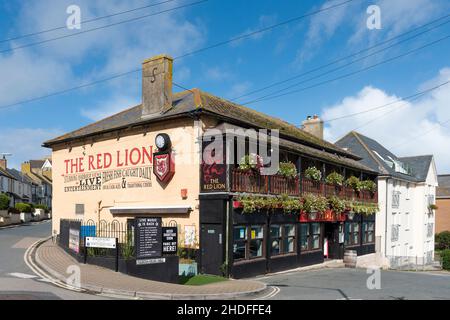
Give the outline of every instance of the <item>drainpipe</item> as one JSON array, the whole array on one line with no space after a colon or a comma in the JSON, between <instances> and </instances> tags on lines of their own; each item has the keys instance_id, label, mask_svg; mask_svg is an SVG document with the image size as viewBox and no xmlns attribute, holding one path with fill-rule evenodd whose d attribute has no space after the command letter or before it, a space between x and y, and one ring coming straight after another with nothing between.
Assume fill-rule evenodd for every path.
<instances>
[{"instance_id":1,"label":"drainpipe","mask_svg":"<svg viewBox=\"0 0 450 320\"><path fill-rule=\"evenodd\" d=\"M385 210L385 256L387 259L387 245L388 229L388 225L387 221L388 217L388 197L389 193L388 190L389 182L389 178L386 178L386 185Z\"/></svg>"},{"instance_id":2,"label":"drainpipe","mask_svg":"<svg viewBox=\"0 0 450 320\"><path fill-rule=\"evenodd\" d=\"M232 202L232 198L230 201L231 202L227 202L226 209L226 228L225 234L223 237L223 241L225 241L225 255L226 277L229 277L230 272L229 259L229 243L230 239L229 234L230 236L229 229L230 221L229 216L230 218L230 206Z\"/></svg>"}]
</instances>

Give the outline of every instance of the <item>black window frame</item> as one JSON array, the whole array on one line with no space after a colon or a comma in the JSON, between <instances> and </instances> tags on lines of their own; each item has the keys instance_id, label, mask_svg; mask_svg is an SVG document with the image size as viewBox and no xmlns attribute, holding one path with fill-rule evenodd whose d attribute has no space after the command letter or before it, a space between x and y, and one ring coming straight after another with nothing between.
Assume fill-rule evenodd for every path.
<instances>
[{"instance_id":1,"label":"black window frame","mask_svg":"<svg viewBox=\"0 0 450 320\"><path fill-rule=\"evenodd\" d=\"M364 221L362 224L362 243L365 244L371 244L375 243L375 221ZM368 240L369 236L369 233L372 233L372 239L374 240L370 241ZM373 225L373 229L371 230L368 229L369 224L371 224ZM367 226L367 230L366 228L365 226Z\"/></svg>"},{"instance_id":2,"label":"black window frame","mask_svg":"<svg viewBox=\"0 0 450 320\"><path fill-rule=\"evenodd\" d=\"M264 224L239 224L233 226L233 249L232 253L233 257L233 262L249 261L251 260L264 258L266 257L265 242L266 244L265 234L266 232ZM250 250L252 242L256 242L261 241L262 254L259 256L252 256ZM245 250L244 254L244 258L240 258L236 259L235 256L234 245L237 243L243 243ZM245 239L235 239L235 230L240 228L245 228ZM261 228L262 232L262 237L256 237L252 240L252 229L256 227Z\"/></svg>"},{"instance_id":3,"label":"black window frame","mask_svg":"<svg viewBox=\"0 0 450 320\"><path fill-rule=\"evenodd\" d=\"M295 254L297 249L297 232L296 223L274 223L269 226L268 234L270 237L270 256L274 257L286 255ZM292 251L288 251L286 247L287 247L285 241L289 239L293 239L294 246ZM279 252L274 254L272 245L274 240L278 240L278 244ZM276 226L280 230L277 238L272 237L272 228ZM286 231L286 227L290 226L295 233L292 235L288 235Z\"/></svg>"},{"instance_id":4,"label":"black window frame","mask_svg":"<svg viewBox=\"0 0 450 320\"><path fill-rule=\"evenodd\" d=\"M322 250L323 241L322 238L322 227L321 223L317 222L310 222L306 223L300 223L300 234L298 237L299 241L300 251L302 253L307 253ZM305 226L303 225L307 225L308 234L307 235L307 247L306 249L302 247L303 240L305 236L302 231L302 226ZM313 246L314 242L314 236L318 236L319 244L316 248ZM313 231L313 227L314 225L318 225L318 227L319 233L314 233Z\"/></svg>"},{"instance_id":5,"label":"black window frame","mask_svg":"<svg viewBox=\"0 0 450 320\"><path fill-rule=\"evenodd\" d=\"M357 222L348 222L346 223L345 234L345 246L357 246L361 245L361 231L362 233L361 227L361 223ZM354 241L355 237L355 233L359 234L358 235L357 237L358 241L356 244ZM354 227L356 224L358 227L358 231L355 232L355 228Z\"/></svg>"}]
</instances>

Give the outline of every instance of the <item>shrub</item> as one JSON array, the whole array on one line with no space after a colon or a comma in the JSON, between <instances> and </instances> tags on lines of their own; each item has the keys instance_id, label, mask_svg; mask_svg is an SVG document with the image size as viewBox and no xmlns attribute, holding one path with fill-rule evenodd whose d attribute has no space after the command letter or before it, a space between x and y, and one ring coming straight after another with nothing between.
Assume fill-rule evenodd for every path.
<instances>
[{"instance_id":1,"label":"shrub","mask_svg":"<svg viewBox=\"0 0 450 320\"><path fill-rule=\"evenodd\" d=\"M356 177L354 176L350 176L345 182L345 186L349 187L355 190L356 191L360 191L361 189L361 184L360 180Z\"/></svg>"},{"instance_id":2,"label":"shrub","mask_svg":"<svg viewBox=\"0 0 450 320\"><path fill-rule=\"evenodd\" d=\"M278 174L289 178L293 178L297 176L297 169L294 163L290 162L280 162L279 165L279 169Z\"/></svg>"},{"instance_id":3,"label":"shrub","mask_svg":"<svg viewBox=\"0 0 450 320\"><path fill-rule=\"evenodd\" d=\"M444 251L440 252L440 257L441 255L443 266L442 264L443 269L448 270L450 270L450 249L446 249L448 250L442 250Z\"/></svg>"},{"instance_id":4,"label":"shrub","mask_svg":"<svg viewBox=\"0 0 450 320\"><path fill-rule=\"evenodd\" d=\"M0 210L7 210L9 207L10 202L10 198L5 194L0 194Z\"/></svg>"},{"instance_id":5,"label":"shrub","mask_svg":"<svg viewBox=\"0 0 450 320\"><path fill-rule=\"evenodd\" d=\"M361 182L360 186L361 190L366 190L372 193L376 193L375 192L377 188L377 184L374 181L370 180L365 180Z\"/></svg>"},{"instance_id":6,"label":"shrub","mask_svg":"<svg viewBox=\"0 0 450 320\"><path fill-rule=\"evenodd\" d=\"M322 196L318 196L311 194L306 194L303 198L303 210L308 213L315 212L323 212L329 208L327 207L329 207L327 198L326 198Z\"/></svg>"},{"instance_id":7,"label":"shrub","mask_svg":"<svg viewBox=\"0 0 450 320\"><path fill-rule=\"evenodd\" d=\"M282 195L281 200L281 205L283 209L284 213L296 213L302 210L303 206L301 201L297 198L291 198L286 195Z\"/></svg>"},{"instance_id":8,"label":"shrub","mask_svg":"<svg viewBox=\"0 0 450 320\"><path fill-rule=\"evenodd\" d=\"M33 210L30 204L24 203L17 203L15 206L15 208L21 212L28 213L32 213Z\"/></svg>"},{"instance_id":9,"label":"shrub","mask_svg":"<svg viewBox=\"0 0 450 320\"><path fill-rule=\"evenodd\" d=\"M450 250L450 231L444 231L435 235L435 242L436 250Z\"/></svg>"},{"instance_id":10,"label":"shrub","mask_svg":"<svg viewBox=\"0 0 450 320\"><path fill-rule=\"evenodd\" d=\"M338 186L342 186L344 181L344 177L340 174L336 172L332 172L327 176L325 180L327 184Z\"/></svg>"},{"instance_id":11,"label":"shrub","mask_svg":"<svg viewBox=\"0 0 450 320\"><path fill-rule=\"evenodd\" d=\"M254 154L249 154L251 155L246 155L240 160L239 165L239 169L243 171L255 170L259 169L263 167L263 160L261 156Z\"/></svg>"},{"instance_id":12,"label":"shrub","mask_svg":"<svg viewBox=\"0 0 450 320\"><path fill-rule=\"evenodd\" d=\"M331 209L336 213L341 213L345 210L346 206L346 204L344 200L342 200L335 196L332 196L328 198L328 202Z\"/></svg>"},{"instance_id":13,"label":"shrub","mask_svg":"<svg viewBox=\"0 0 450 320\"><path fill-rule=\"evenodd\" d=\"M36 204L38 205L34 205L35 210L36 209L40 209L44 210L45 213L49 213L49 209L47 205L43 204Z\"/></svg>"},{"instance_id":14,"label":"shrub","mask_svg":"<svg viewBox=\"0 0 450 320\"><path fill-rule=\"evenodd\" d=\"M320 170L315 167L309 167L309 168L305 170L305 177L311 180L316 181L320 181L322 177L322 174Z\"/></svg>"}]
</instances>

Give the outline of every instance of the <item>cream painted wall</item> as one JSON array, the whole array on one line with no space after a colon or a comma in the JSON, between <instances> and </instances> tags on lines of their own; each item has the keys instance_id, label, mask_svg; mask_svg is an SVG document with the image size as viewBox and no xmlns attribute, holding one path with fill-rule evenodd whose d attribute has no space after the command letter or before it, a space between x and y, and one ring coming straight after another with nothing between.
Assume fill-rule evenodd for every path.
<instances>
[{"instance_id":1,"label":"cream painted wall","mask_svg":"<svg viewBox=\"0 0 450 320\"><path fill-rule=\"evenodd\" d=\"M199 188L199 145L196 141L201 132L201 124L190 119L173 121L168 123L152 125L146 135L142 130L128 133L120 138L110 138L106 140L75 145L70 149L65 146L55 147L52 154L53 174L53 230L59 231L59 222L60 218L73 219L78 219L98 221L98 202L102 200L102 206L126 207L159 206L190 206L193 210L190 214L178 216L169 215L162 216L164 221L176 220L181 226L180 231L186 225L195 225L198 238L199 222L198 200ZM65 160L80 157L84 158L83 164L87 168L88 156L106 152L112 153L114 164L116 152L120 150L153 146L153 152L155 152L154 140L158 133L167 133L171 138L175 160L175 174L167 186L162 186L151 172L151 187L129 189L65 192L64 187L75 183L65 183L66 169ZM101 210L101 219L125 221L127 217L113 217L108 208ZM85 204L85 216L75 215L75 204ZM181 189L188 189L188 197L185 201L181 197ZM126 179L130 182L140 180L135 178ZM113 170L117 167L113 165L108 170ZM91 173L85 169L85 173ZM121 158L123 162L123 151ZM136 167L130 165L129 168Z\"/></svg>"}]
</instances>

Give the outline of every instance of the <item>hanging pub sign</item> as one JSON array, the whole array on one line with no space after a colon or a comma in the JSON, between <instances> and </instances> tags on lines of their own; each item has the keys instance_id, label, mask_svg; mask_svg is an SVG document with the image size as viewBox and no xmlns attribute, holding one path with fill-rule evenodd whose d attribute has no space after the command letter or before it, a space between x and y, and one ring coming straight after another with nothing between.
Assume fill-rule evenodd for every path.
<instances>
[{"instance_id":1,"label":"hanging pub sign","mask_svg":"<svg viewBox=\"0 0 450 320\"><path fill-rule=\"evenodd\" d=\"M166 134L158 134L155 139L155 143L159 151L153 154L153 171L155 175L160 182L165 183L169 182L175 173L175 165L174 158L171 151L171 144L170 137Z\"/></svg>"},{"instance_id":2,"label":"hanging pub sign","mask_svg":"<svg viewBox=\"0 0 450 320\"><path fill-rule=\"evenodd\" d=\"M225 159L224 155L222 151L213 149L213 150L209 152L205 152L205 150L212 141L205 141L205 139L202 143L203 159L201 166L201 192L215 192L226 191L227 181L227 168L225 163ZM214 158L216 159L219 158L223 159L221 163L216 163L216 161L212 160ZM216 152L220 152L222 154L216 154Z\"/></svg>"},{"instance_id":3,"label":"hanging pub sign","mask_svg":"<svg viewBox=\"0 0 450 320\"><path fill-rule=\"evenodd\" d=\"M162 257L162 219L159 217L147 217L143 218L135 218L135 243L136 259Z\"/></svg>"},{"instance_id":4,"label":"hanging pub sign","mask_svg":"<svg viewBox=\"0 0 450 320\"><path fill-rule=\"evenodd\" d=\"M177 234L177 227L163 227L162 230L162 253L165 254L176 254L177 252L178 237Z\"/></svg>"}]
</instances>

